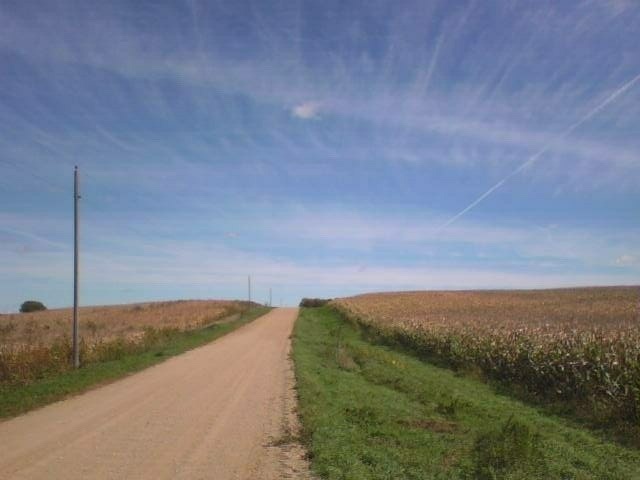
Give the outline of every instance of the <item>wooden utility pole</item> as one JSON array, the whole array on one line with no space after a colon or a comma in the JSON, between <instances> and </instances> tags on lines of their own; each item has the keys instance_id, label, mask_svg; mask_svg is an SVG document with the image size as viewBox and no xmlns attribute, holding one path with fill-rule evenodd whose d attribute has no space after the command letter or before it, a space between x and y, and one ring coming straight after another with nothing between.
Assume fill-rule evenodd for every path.
<instances>
[{"instance_id":1,"label":"wooden utility pole","mask_svg":"<svg viewBox=\"0 0 640 480\"><path fill-rule=\"evenodd\" d=\"M272 305L272 288L269 288L269 307L273 306Z\"/></svg>"},{"instance_id":2,"label":"wooden utility pole","mask_svg":"<svg viewBox=\"0 0 640 480\"><path fill-rule=\"evenodd\" d=\"M248 300L249 304L248 308L250 308L251 304L251 277L249 274L248 279Z\"/></svg>"},{"instance_id":3,"label":"wooden utility pole","mask_svg":"<svg viewBox=\"0 0 640 480\"><path fill-rule=\"evenodd\" d=\"M79 192L78 170L77 165L74 170L74 283L73 300L74 304L73 309L73 326L72 330L73 352L73 364L74 368L79 368L80 365L79 350L78 297L79 282L79 249L78 240L79 214L78 201L80 197Z\"/></svg>"}]
</instances>

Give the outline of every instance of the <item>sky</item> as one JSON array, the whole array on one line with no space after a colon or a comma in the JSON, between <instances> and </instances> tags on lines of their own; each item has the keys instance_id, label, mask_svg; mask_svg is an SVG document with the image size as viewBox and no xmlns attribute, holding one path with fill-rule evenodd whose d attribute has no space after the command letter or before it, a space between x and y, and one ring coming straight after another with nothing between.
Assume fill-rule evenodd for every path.
<instances>
[{"instance_id":1,"label":"sky","mask_svg":"<svg viewBox=\"0 0 640 480\"><path fill-rule=\"evenodd\" d=\"M186 298L247 298L247 276L252 275L253 299L264 302L273 290L273 304L296 304L302 296L332 297L387 290L565 287L583 285L640 285L640 7L636 0L533 1L195 1L0 1L0 312L16 311L23 300L36 299L53 308L72 304L73 254L73 167L80 171L80 301L86 305Z\"/></svg>"}]
</instances>

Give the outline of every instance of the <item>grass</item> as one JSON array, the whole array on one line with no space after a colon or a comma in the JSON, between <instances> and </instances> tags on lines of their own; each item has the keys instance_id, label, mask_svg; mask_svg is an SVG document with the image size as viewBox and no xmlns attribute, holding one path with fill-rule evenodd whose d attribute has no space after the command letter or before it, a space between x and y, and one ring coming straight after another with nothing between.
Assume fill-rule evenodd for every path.
<instances>
[{"instance_id":1,"label":"grass","mask_svg":"<svg viewBox=\"0 0 640 480\"><path fill-rule=\"evenodd\" d=\"M624 442L640 447L640 287L590 287L566 289L494 291L404 292L361 295L337 300L332 303L347 317L365 328L382 343L405 346L431 362L462 371L471 366L492 382L498 382L527 401L555 409L580 420Z\"/></svg>"},{"instance_id":2,"label":"grass","mask_svg":"<svg viewBox=\"0 0 640 480\"><path fill-rule=\"evenodd\" d=\"M222 321L228 321L249 308L248 302L211 300L155 302L141 304L106 306L92 306L80 308L80 356L82 364L97 363L119 358L125 355L144 351L179 331L195 330ZM71 309L57 309L23 314L0 315L0 386L7 385L28 384L38 379L70 370L71 343L70 332L72 313Z\"/></svg>"},{"instance_id":3,"label":"grass","mask_svg":"<svg viewBox=\"0 0 640 480\"><path fill-rule=\"evenodd\" d=\"M258 307L247 311L233 321L209 325L200 329L184 331L174 331L169 335L163 335L146 350L132 353L124 353L117 358L107 361L92 363L75 370L52 374L23 385L0 385L0 419L17 415L64 398L70 395L81 393L92 387L111 381L161 362L166 359L210 342L246 324L269 311L268 307Z\"/></svg>"},{"instance_id":4,"label":"grass","mask_svg":"<svg viewBox=\"0 0 640 480\"><path fill-rule=\"evenodd\" d=\"M322 477L330 479L515 479L609 480L636 479L640 477L640 452L604 440L580 426L498 393L485 383L424 362L408 354L367 342L355 326L344 321L333 309L302 309L294 334L294 355L305 441L312 457L312 468Z\"/></svg>"}]
</instances>

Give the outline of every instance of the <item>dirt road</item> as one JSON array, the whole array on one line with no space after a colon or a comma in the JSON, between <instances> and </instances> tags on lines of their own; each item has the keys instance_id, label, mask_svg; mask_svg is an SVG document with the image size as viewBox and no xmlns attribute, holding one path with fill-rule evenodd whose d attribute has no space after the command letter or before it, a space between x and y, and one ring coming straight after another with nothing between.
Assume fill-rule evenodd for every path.
<instances>
[{"instance_id":1,"label":"dirt road","mask_svg":"<svg viewBox=\"0 0 640 480\"><path fill-rule=\"evenodd\" d=\"M0 424L0 479L159 479L263 479L306 478L300 446L287 445L288 431L294 421L292 413L295 403L292 388L293 377L289 358L290 336L298 309L280 308L208 345L191 351L124 379Z\"/></svg>"}]
</instances>

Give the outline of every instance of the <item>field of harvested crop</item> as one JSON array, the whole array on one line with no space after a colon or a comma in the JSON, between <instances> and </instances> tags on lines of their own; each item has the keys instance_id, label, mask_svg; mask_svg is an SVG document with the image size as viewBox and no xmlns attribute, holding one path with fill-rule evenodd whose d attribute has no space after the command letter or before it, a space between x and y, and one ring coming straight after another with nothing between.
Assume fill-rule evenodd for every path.
<instances>
[{"instance_id":1,"label":"field of harvested crop","mask_svg":"<svg viewBox=\"0 0 640 480\"><path fill-rule=\"evenodd\" d=\"M174 301L143 303L126 305L81 307L79 313L82 324L82 336L88 341L113 339L119 337L134 337L141 334L146 327L163 328L177 328L183 330L205 325L223 317L240 311L242 307L238 302L230 301L195 301ZM0 315L0 345L19 345L39 343L50 343L58 338L69 335L72 316L72 309L50 309L41 312Z\"/></svg>"},{"instance_id":2,"label":"field of harvested crop","mask_svg":"<svg viewBox=\"0 0 640 480\"><path fill-rule=\"evenodd\" d=\"M126 305L80 308L81 359L86 363L117 358L123 354L142 349L176 332L190 330L210 324L245 310L247 306L243 302L229 301L172 301ZM71 348L70 339L72 309L57 309L39 312L4 315L0 315L0 383L24 383L52 372L68 369Z\"/></svg>"},{"instance_id":3,"label":"field of harvested crop","mask_svg":"<svg viewBox=\"0 0 640 480\"><path fill-rule=\"evenodd\" d=\"M637 480L640 469L640 451L604 439L600 432L593 432L576 423L527 404L471 376L423 361L411 352L369 341L366 329L345 321L336 311L324 307L302 309L294 334L294 357L298 382L299 409L314 470L325 479L405 479L514 480L518 479L573 480Z\"/></svg>"},{"instance_id":4,"label":"field of harvested crop","mask_svg":"<svg viewBox=\"0 0 640 480\"><path fill-rule=\"evenodd\" d=\"M343 314L364 326L381 339L408 347L421 355L452 367L477 371L486 377L514 387L521 393L540 401L558 403L582 417L601 425L616 423L636 428L640 423L640 287L608 287L530 291L417 292L370 294L336 300L334 304Z\"/></svg>"}]
</instances>

